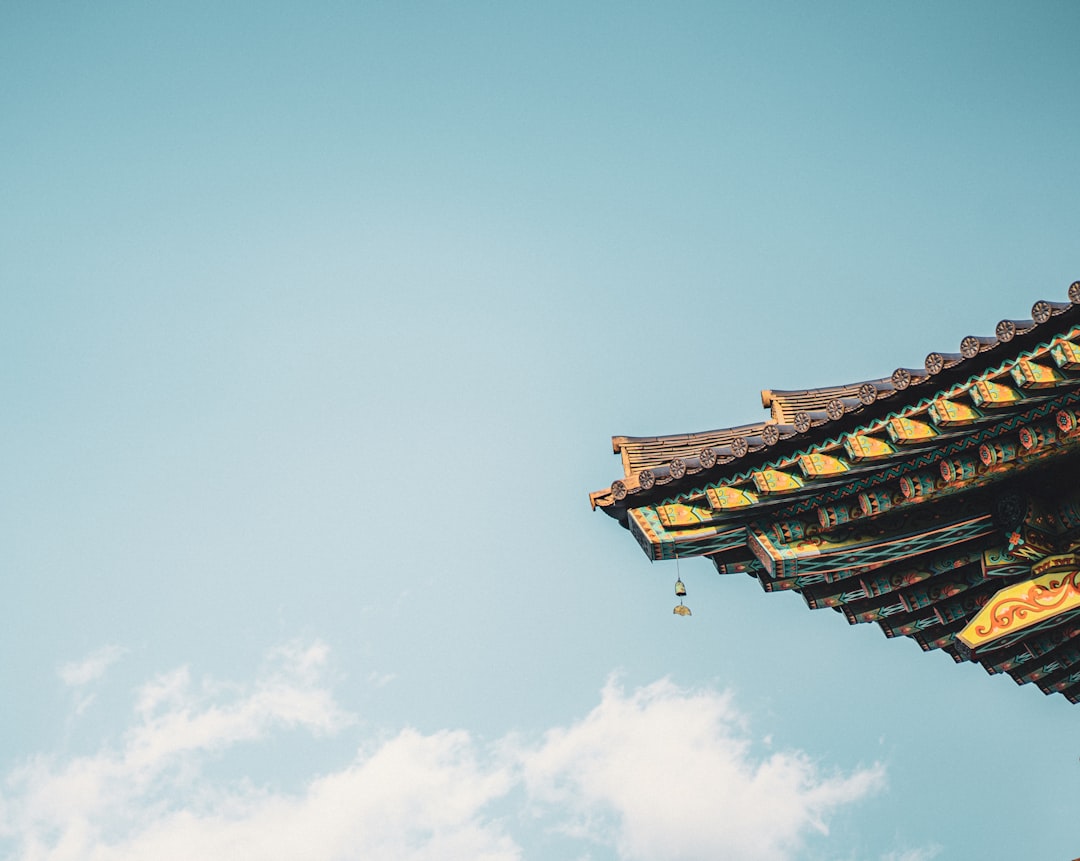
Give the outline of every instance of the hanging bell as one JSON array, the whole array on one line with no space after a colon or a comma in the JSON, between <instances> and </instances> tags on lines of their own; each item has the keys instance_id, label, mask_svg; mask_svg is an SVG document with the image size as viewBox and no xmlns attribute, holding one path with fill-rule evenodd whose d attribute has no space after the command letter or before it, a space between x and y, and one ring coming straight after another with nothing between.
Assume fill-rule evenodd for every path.
<instances>
[{"instance_id":1,"label":"hanging bell","mask_svg":"<svg viewBox=\"0 0 1080 861\"><path fill-rule=\"evenodd\" d=\"M686 606L680 601L680 604L674 607L673 613L682 616L688 616L692 615L690 609Z\"/></svg>"},{"instance_id":2,"label":"hanging bell","mask_svg":"<svg viewBox=\"0 0 1080 861\"><path fill-rule=\"evenodd\" d=\"M683 582L679 578L675 585L675 595L678 597L684 597L687 593L686 588Z\"/></svg>"}]
</instances>

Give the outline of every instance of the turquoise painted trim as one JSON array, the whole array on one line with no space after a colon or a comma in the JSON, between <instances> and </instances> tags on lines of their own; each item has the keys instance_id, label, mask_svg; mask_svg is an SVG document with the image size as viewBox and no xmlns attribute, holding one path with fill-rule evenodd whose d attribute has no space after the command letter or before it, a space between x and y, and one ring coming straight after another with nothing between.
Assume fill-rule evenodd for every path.
<instances>
[{"instance_id":1,"label":"turquoise painted trim","mask_svg":"<svg viewBox=\"0 0 1080 861\"><path fill-rule=\"evenodd\" d=\"M933 401L943 397L950 398L962 394L973 385L982 380L1006 373L1022 359L1030 359L1047 352L1058 343L1080 337L1080 324L1068 331L1015 356L998 366L973 375L966 381L946 390L936 390L935 394L887 414L871 423L863 425L835 437L831 437L804 450L800 450L790 456L760 465L743 472L663 500L655 505L686 503L704 497L707 490L752 481L752 473L764 469L786 469L797 464L798 458L805 455L824 453L827 448L842 446L844 439L853 435L877 432L869 429L885 425L894 418L907 418L928 408ZM1033 396L1043 400L1046 394ZM1037 390L1044 393L1047 389Z\"/></svg>"},{"instance_id":2,"label":"turquoise painted trim","mask_svg":"<svg viewBox=\"0 0 1080 861\"><path fill-rule=\"evenodd\" d=\"M1033 420L1045 417L1055 410L1080 403L1080 392L1073 391L1042 399L1040 403L1024 412L1016 413L993 424L985 424L972 433L963 434L944 445L923 449L913 457L909 456L899 463L882 462L882 468L871 472L872 481L866 481L866 475L854 481L845 481L833 487L841 487L845 492L814 492L809 499L809 506L804 505L803 511L822 503L836 500L934 463L942 457L958 453ZM703 498L707 489L736 484L749 479L749 474L757 469L778 468L777 461L690 491L684 494L655 503L655 506L678 503L686 504L692 499ZM730 513L732 517L749 514L755 510L760 510L761 502ZM789 511L797 511L800 503L807 503L806 498L788 503L776 499L777 506L793 506ZM825 489L815 483L809 490ZM857 430L850 433L864 432Z\"/></svg>"}]
</instances>

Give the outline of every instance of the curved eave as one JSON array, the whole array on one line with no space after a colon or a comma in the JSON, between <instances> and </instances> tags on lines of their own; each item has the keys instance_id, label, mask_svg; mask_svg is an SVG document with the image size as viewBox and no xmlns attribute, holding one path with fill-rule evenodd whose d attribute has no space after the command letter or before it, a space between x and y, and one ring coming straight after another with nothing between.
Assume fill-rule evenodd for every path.
<instances>
[{"instance_id":1,"label":"curved eave","mask_svg":"<svg viewBox=\"0 0 1080 861\"><path fill-rule=\"evenodd\" d=\"M968 336L961 341L961 353L930 353L920 370L897 368L891 378L817 389L762 392L762 403L773 410L773 418L765 422L702 432L648 437L617 436L612 439L613 450L623 457L624 476L610 487L590 494L590 505L625 523L627 508L659 502L736 473L746 473L841 436L911 408L1020 357L1080 321L1080 282L1074 282L1068 290L1069 303L1038 302L1032 307L1032 320L1001 320L993 337ZM804 409L790 417L801 421L800 427L778 422L775 416L786 417L792 408L819 406L824 400L827 411ZM701 453L710 448L717 456L712 466L702 462Z\"/></svg>"}]
</instances>

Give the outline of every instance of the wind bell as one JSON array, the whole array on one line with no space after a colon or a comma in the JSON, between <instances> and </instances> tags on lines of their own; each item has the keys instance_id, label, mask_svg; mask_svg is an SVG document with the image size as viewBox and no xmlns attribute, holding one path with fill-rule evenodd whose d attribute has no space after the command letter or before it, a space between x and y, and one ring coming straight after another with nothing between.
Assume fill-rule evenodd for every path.
<instances>
[{"instance_id":1,"label":"wind bell","mask_svg":"<svg viewBox=\"0 0 1080 861\"><path fill-rule=\"evenodd\" d=\"M681 579L677 579L675 586L675 595L680 598L679 604L674 608L673 613L682 616L687 616L691 615L690 609L683 603L682 598L687 594L685 586Z\"/></svg>"},{"instance_id":2,"label":"wind bell","mask_svg":"<svg viewBox=\"0 0 1080 861\"><path fill-rule=\"evenodd\" d=\"M674 608L673 613L682 616L687 616L691 615L690 609L683 603L682 599L687 593L685 585L678 574L675 586L675 595L680 598L679 604ZM676 553L676 563L678 569L678 557Z\"/></svg>"}]
</instances>

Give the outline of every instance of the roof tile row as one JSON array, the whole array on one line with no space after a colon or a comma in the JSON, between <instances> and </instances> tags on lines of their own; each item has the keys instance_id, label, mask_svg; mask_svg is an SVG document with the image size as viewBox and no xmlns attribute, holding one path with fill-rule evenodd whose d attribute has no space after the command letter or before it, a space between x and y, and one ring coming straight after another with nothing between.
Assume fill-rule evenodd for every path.
<instances>
[{"instance_id":1,"label":"roof tile row","mask_svg":"<svg viewBox=\"0 0 1080 861\"><path fill-rule=\"evenodd\" d=\"M965 364L1045 325L1053 318L1080 304L1080 281L1074 281L1068 289L1069 302L1036 301L1033 306L1030 320L1002 320L995 326L995 336L967 336L961 340L959 353L932 352L927 356L922 369L897 368L889 378L804 390L762 390L762 405L771 411L770 418L764 422L694 433L645 437L616 436L612 440L613 450L622 456L624 476L609 488L589 495L593 505L608 506L623 499L629 494L706 470L774 445L779 442L841 420L847 415L910 388L922 386L945 371Z\"/></svg>"}]
</instances>

